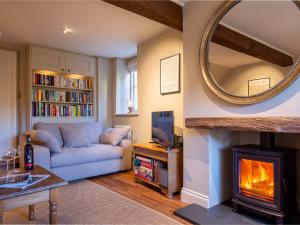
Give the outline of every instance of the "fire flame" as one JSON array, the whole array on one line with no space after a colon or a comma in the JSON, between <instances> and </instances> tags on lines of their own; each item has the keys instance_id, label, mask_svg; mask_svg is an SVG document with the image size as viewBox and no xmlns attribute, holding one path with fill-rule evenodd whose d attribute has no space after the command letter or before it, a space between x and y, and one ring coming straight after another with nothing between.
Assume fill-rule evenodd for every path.
<instances>
[{"instance_id":1,"label":"fire flame","mask_svg":"<svg viewBox=\"0 0 300 225\"><path fill-rule=\"evenodd\" d=\"M268 201L274 201L274 167L273 163L246 159L241 159L240 162L240 189L243 194L260 199Z\"/></svg>"}]
</instances>

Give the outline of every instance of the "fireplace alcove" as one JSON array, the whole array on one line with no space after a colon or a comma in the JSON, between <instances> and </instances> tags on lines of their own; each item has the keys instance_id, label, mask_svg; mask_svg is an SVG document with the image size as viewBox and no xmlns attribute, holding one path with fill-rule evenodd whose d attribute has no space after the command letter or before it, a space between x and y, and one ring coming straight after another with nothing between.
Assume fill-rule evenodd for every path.
<instances>
[{"instance_id":1,"label":"fireplace alcove","mask_svg":"<svg viewBox=\"0 0 300 225\"><path fill-rule=\"evenodd\" d=\"M211 118L187 118L185 123L188 128L205 129L217 129L233 131L253 131L261 133L261 141L260 145L247 145L232 147L233 155L233 212L240 208L246 209L252 212L262 214L267 214L275 218L276 223L284 223L284 218L288 215L292 215L296 210L296 149L284 148L275 147L275 137L274 133L300 133L300 118L296 117L215 117ZM197 221L191 221L180 212L187 212L191 217L193 213L183 210L176 214L193 222L197 223ZM191 207L192 211L197 212L196 207Z\"/></svg>"}]
</instances>

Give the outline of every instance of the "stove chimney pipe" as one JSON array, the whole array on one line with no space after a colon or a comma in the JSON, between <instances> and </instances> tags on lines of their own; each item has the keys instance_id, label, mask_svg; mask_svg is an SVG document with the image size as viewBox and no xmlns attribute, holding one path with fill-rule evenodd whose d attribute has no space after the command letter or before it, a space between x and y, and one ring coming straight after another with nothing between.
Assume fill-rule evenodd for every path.
<instances>
[{"instance_id":1,"label":"stove chimney pipe","mask_svg":"<svg viewBox=\"0 0 300 225\"><path fill-rule=\"evenodd\" d=\"M262 148L267 149L274 149L275 147L275 133L273 132L260 132L260 144Z\"/></svg>"}]
</instances>

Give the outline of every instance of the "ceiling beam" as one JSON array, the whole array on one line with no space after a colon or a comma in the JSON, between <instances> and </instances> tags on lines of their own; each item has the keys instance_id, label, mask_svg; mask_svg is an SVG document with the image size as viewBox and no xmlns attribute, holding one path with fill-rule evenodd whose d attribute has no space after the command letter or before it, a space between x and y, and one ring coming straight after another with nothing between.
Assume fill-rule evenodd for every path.
<instances>
[{"instance_id":1,"label":"ceiling beam","mask_svg":"<svg viewBox=\"0 0 300 225\"><path fill-rule=\"evenodd\" d=\"M140 15L147 18L163 24L180 31L184 30L183 29L183 11L181 6L169 0L159 0L155 1L151 0L103 0L103 1L132 12Z\"/></svg>"},{"instance_id":2,"label":"ceiling beam","mask_svg":"<svg viewBox=\"0 0 300 225\"><path fill-rule=\"evenodd\" d=\"M226 47L249 55L275 64L284 67L293 65L293 58L290 56L282 52L268 46L246 36L240 33L230 29L224 26L219 24L217 27L215 32L212 38L212 42Z\"/></svg>"},{"instance_id":3,"label":"ceiling beam","mask_svg":"<svg viewBox=\"0 0 300 225\"><path fill-rule=\"evenodd\" d=\"M299 9L300 11L300 0L295 0L293 1Z\"/></svg>"}]
</instances>

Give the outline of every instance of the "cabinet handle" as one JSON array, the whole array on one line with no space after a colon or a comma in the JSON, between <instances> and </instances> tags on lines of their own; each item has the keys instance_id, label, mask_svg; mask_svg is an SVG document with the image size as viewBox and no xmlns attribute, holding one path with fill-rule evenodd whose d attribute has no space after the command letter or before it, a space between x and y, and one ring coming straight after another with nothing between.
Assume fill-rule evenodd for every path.
<instances>
[{"instance_id":1,"label":"cabinet handle","mask_svg":"<svg viewBox=\"0 0 300 225\"><path fill-rule=\"evenodd\" d=\"M67 72L70 72L70 69L68 69Z\"/></svg>"}]
</instances>

